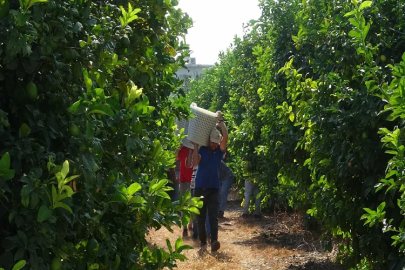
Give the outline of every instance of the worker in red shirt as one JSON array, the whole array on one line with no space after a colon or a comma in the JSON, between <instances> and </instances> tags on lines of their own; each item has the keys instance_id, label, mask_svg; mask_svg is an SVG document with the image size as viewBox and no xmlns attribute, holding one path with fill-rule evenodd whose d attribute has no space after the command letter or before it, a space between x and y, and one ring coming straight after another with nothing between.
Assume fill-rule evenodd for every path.
<instances>
[{"instance_id":1,"label":"worker in red shirt","mask_svg":"<svg viewBox=\"0 0 405 270\"><path fill-rule=\"evenodd\" d=\"M187 147L184 146L183 145L178 153L176 160L180 160L180 173L179 178L180 190L180 194L183 195L185 194L187 190L190 190L191 180L193 172L193 167L187 167L186 164L186 159L190 160L192 156L193 150ZM186 225L183 230L183 236L187 236L188 234L188 230Z\"/></svg>"}]
</instances>

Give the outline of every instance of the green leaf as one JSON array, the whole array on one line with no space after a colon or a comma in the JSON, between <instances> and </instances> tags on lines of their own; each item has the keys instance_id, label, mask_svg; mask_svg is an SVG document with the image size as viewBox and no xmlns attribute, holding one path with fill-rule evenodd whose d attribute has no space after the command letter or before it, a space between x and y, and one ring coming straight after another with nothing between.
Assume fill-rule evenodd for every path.
<instances>
[{"instance_id":1,"label":"green leaf","mask_svg":"<svg viewBox=\"0 0 405 270\"><path fill-rule=\"evenodd\" d=\"M188 208L189 211L195 214L199 215L200 213L199 209L195 207L192 207Z\"/></svg>"},{"instance_id":2,"label":"green leaf","mask_svg":"<svg viewBox=\"0 0 405 270\"><path fill-rule=\"evenodd\" d=\"M48 219L52 214L52 210L47 207L46 205L42 205L39 210L37 218L37 222L42 222Z\"/></svg>"},{"instance_id":3,"label":"green leaf","mask_svg":"<svg viewBox=\"0 0 405 270\"><path fill-rule=\"evenodd\" d=\"M377 207L377 212L380 213L384 210L386 204L387 203L383 202Z\"/></svg>"},{"instance_id":4,"label":"green leaf","mask_svg":"<svg viewBox=\"0 0 405 270\"><path fill-rule=\"evenodd\" d=\"M361 33L357 30L352 30L349 32L349 36L354 37L362 38L360 37L362 37Z\"/></svg>"},{"instance_id":5,"label":"green leaf","mask_svg":"<svg viewBox=\"0 0 405 270\"><path fill-rule=\"evenodd\" d=\"M24 9L27 10L34 5L38 3L44 3L50 1L48 0L28 0L28 3L27 0L21 2L28 4L25 6L24 4Z\"/></svg>"},{"instance_id":6,"label":"green leaf","mask_svg":"<svg viewBox=\"0 0 405 270\"><path fill-rule=\"evenodd\" d=\"M343 16L346 17L350 16L356 13L355 12L355 11L352 11L347 13Z\"/></svg>"},{"instance_id":7,"label":"green leaf","mask_svg":"<svg viewBox=\"0 0 405 270\"><path fill-rule=\"evenodd\" d=\"M73 196L76 192L75 193L69 185L64 185L62 188L62 192L65 191L67 192L63 194L59 197L58 201L60 201L67 197L69 197L69 198ZM65 195L67 196L65 198L64 194ZM62 198L63 195L64 197Z\"/></svg>"},{"instance_id":8,"label":"green leaf","mask_svg":"<svg viewBox=\"0 0 405 270\"><path fill-rule=\"evenodd\" d=\"M359 10L362 10L366 8L371 6L372 5L372 1L365 1L363 2L362 2L359 8Z\"/></svg>"},{"instance_id":9,"label":"green leaf","mask_svg":"<svg viewBox=\"0 0 405 270\"><path fill-rule=\"evenodd\" d=\"M164 179L161 180L157 183L151 186L150 188L150 192L157 191L163 187L168 181Z\"/></svg>"},{"instance_id":10,"label":"green leaf","mask_svg":"<svg viewBox=\"0 0 405 270\"><path fill-rule=\"evenodd\" d=\"M180 252L182 252L184 250L188 250L193 249L193 247L189 245L185 245L181 246L178 250L175 251Z\"/></svg>"},{"instance_id":11,"label":"green leaf","mask_svg":"<svg viewBox=\"0 0 405 270\"><path fill-rule=\"evenodd\" d=\"M138 191L141 190L142 187L141 186L139 183L135 183L131 184L128 188L128 194L131 195L132 195Z\"/></svg>"},{"instance_id":12,"label":"green leaf","mask_svg":"<svg viewBox=\"0 0 405 270\"><path fill-rule=\"evenodd\" d=\"M89 114L92 113L98 113L111 116L114 116L114 112L112 110L109 105L101 104L95 104L97 105L92 105L89 109Z\"/></svg>"},{"instance_id":13,"label":"green leaf","mask_svg":"<svg viewBox=\"0 0 405 270\"><path fill-rule=\"evenodd\" d=\"M167 187L166 185L165 189L158 192L157 195L164 198L170 199L170 197L167 193L166 191L170 191L166 189L169 188L171 189L169 190L174 190L170 187Z\"/></svg>"},{"instance_id":14,"label":"green leaf","mask_svg":"<svg viewBox=\"0 0 405 270\"><path fill-rule=\"evenodd\" d=\"M15 172L16 171L8 169L10 168L10 157L8 152L6 152L2 157L0 161L0 178L6 181L12 179L14 176Z\"/></svg>"},{"instance_id":15,"label":"green leaf","mask_svg":"<svg viewBox=\"0 0 405 270\"><path fill-rule=\"evenodd\" d=\"M71 106L70 106L68 110L73 114L75 115L79 115L85 112L87 108L85 105L83 100L80 100L76 102Z\"/></svg>"},{"instance_id":16,"label":"green leaf","mask_svg":"<svg viewBox=\"0 0 405 270\"><path fill-rule=\"evenodd\" d=\"M99 264L98 263L94 263L94 264L88 266L88 270L100 269L99 268Z\"/></svg>"},{"instance_id":17,"label":"green leaf","mask_svg":"<svg viewBox=\"0 0 405 270\"><path fill-rule=\"evenodd\" d=\"M121 5L120 7L122 14L122 15L120 18L121 24L123 28L132 21L138 18L138 16L134 14L136 14L142 10L140 9L135 9L133 10L132 6L129 2L128 5L128 12L126 12L124 8Z\"/></svg>"},{"instance_id":18,"label":"green leaf","mask_svg":"<svg viewBox=\"0 0 405 270\"><path fill-rule=\"evenodd\" d=\"M289 118L291 122L294 122L294 117L295 119L294 113L291 112L289 115Z\"/></svg>"},{"instance_id":19,"label":"green leaf","mask_svg":"<svg viewBox=\"0 0 405 270\"><path fill-rule=\"evenodd\" d=\"M349 22L354 26L357 28L359 28L359 22L354 18L349 18Z\"/></svg>"},{"instance_id":20,"label":"green leaf","mask_svg":"<svg viewBox=\"0 0 405 270\"><path fill-rule=\"evenodd\" d=\"M88 93L89 93L91 89L93 84L91 78L90 80L89 75L86 69L84 68L82 69L84 81L86 86L87 92Z\"/></svg>"},{"instance_id":21,"label":"green leaf","mask_svg":"<svg viewBox=\"0 0 405 270\"><path fill-rule=\"evenodd\" d=\"M177 251L183 244L183 239L182 238L178 238L175 243L175 250Z\"/></svg>"},{"instance_id":22,"label":"green leaf","mask_svg":"<svg viewBox=\"0 0 405 270\"><path fill-rule=\"evenodd\" d=\"M81 175L75 175L71 176L65 179L63 183L66 184L75 179L79 177Z\"/></svg>"},{"instance_id":23,"label":"green leaf","mask_svg":"<svg viewBox=\"0 0 405 270\"><path fill-rule=\"evenodd\" d=\"M20 261L13 266L12 270L17 270L21 269L26 265L26 261L24 260L22 260Z\"/></svg>"},{"instance_id":24,"label":"green leaf","mask_svg":"<svg viewBox=\"0 0 405 270\"><path fill-rule=\"evenodd\" d=\"M21 199L21 203L24 205L22 206L28 207L29 203L29 196L22 196Z\"/></svg>"},{"instance_id":25,"label":"green leaf","mask_svg":"<svg viewBox=\"0 0 405 270\"><path fill-rule=\"evenodd\" d=\"M55 203L59 201L59 196L55 186L53 184L52 187L52 199L53 205L57 204Z\"/></svg>"},{"instance_id":26,"label":"green leaf","mask_svg":"<svg viewBox=\"0 0 405 270\"><path fill-rule=\"evenodd\" d=\"M365 39L366 38L370 28L370 24L368 24L364 27L363 32L363 39Z\"/></svg>"},{"instance_id":27,"label":"green leaf","mask_svg":"<svg viewBox=\"0 0 405 270\"><path fill-rule=\"evenodd\" d=\"M143 203L147 203L147 202L143 197L139 196L134 196L130 199L130 203L139 203L139 204Z\"/></svg>"},{"instance_id":28,"label":"green leaf","mask_svg":"<svg viewBox=\"0 0 405 270\"><path fill-rule=\"evenodd\" d=\"M10 224L14 218L17 214L17 213L13 211L13 213L12 211L9 215L9 220L8 218Z\"/></svg>"},{"instance_id":29,"label":"green leaf","mask_svg":"<svg viewBox=\"0 0 405 270\"><path fill-rule=\"evenodd\" d=\"M69 172L69 162L66 160L63 164L63 166L61 172L62 180L64 180L65 179Z\"/></svg>"},{"instance_id":30,"label":"green leaf","mask_svg":"<svg viewBox=\"0 0 405 270\"><path fill-rule=\"evenodd\" d=\"M25 233L21 231L17 231L18 236L23 240L25 247L28 245L28 241L27 237Z\"/></svg>"},{"instance_id":31,"label":"green leaf","mask_svg":"<svg viewBox=\"0 0 405 270\"><path fill-rule=\"evenodd\" d=\"M169 238L166 238L166 242L168 249L170 253L173 253L173 249L171 244Z\"/></svg>"},{"instance_id":32,"label":"green leaf","mask_svg":"<svg viewBox=\"0 0 405 270\"><path fill-rule=\"evenodd\" d=\"M125 196L121 194L114 194L110 200L109 202L120 202L127 203L127 200Z\"/></svg>"},{"instance_id":33,"label":"green leaf","mask_svg":"<svg viewBox=\"0 0 405 270\"><path fill-rule=\"evenodd\" d=\"M3 171L8 170L10 167L10 157L8 152L6 152L2 157L0 161L0 172Z\"/></svg>"},{"instance_id":34,"label":"green leaf","mask_svg":"<svg viewBox=\"0 0 405 270\"><path fill-rule=\"evenodd\" d=\"M372 215L375 215L376 213L376 212L368 208L363 208L365 211Z\"/></svg>"},{"instance_id":35,"label":"green leaf","mask_svg":"<svg viewBox=\"0 0 405 270\"><path fill-rule=\"evenodd\" d=\"M117 191L118 189L122 194L127 195L128 195L128 191L126 187L124 185L120 185L117 187Z\"/></svg>"},{"instance_id":36,"label":"green leaf","mask_svg":"<svg viewBox=\"0 0 405 270\"><path fill-rule=\"evenodd\" d=\"M114 270L118 269L119 266L121 262L120 256L118 255L116 255L116 258L114 262L113 269Z\"/></svg>"},{"instance_id":37,"label":"green leaf","mask_svg":"<svg viewBox=\"0 0 405 270\"><path fill-rule=\"evenodd\" d=\"M71 208L66 204L62 202L59 202L55 204L53 208L55 209L56 208L62 208L66 210L72 214L73 214L73 212Z\"/></svg>"}]
</instances>

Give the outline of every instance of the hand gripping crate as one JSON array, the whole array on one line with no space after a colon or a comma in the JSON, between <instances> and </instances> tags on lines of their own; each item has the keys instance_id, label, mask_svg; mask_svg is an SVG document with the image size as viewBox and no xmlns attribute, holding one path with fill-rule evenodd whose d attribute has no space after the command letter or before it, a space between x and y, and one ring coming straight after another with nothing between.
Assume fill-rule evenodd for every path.
<instances>
[{"instance_id":1,"label":"hand gripping crate","mask_svg":"<svg viewBox=\"0 0 405 270\"><path fill-rule=\"evenodd\" d=\"M176 134L179 134L179 132L183 127L184 129L183 135L188 135L188 131L189 121L188 121L184 119L179 120L177 118L175 123L177 126ZM194 145L191 143L190 142L187 138L187 137L182 139L182 144L187 147L191 149L194 149Z\"/></svg>"},{"instance_id":2,"label":"hand gripping crate","mask_svg":"<svg viewBox=\"0 0 405 270\"><path fill-rule=\"evenodd\" d=\"M209 146L209 139L211 131L216 127L217 119L217 114L199 107L195 103L191 103L190 107L195 117L189 119L188 134L188 140L196 143L201 146Z\"/></svg>"}]
</instances>

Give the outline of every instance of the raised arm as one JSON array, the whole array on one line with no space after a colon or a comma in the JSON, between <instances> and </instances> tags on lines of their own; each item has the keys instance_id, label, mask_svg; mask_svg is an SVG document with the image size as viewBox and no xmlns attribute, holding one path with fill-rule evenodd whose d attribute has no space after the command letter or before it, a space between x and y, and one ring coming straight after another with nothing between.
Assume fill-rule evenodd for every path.
<instances>
[{"instance_id":1,"label":"raised arm","mask_svg":"<svg viewBox=\"0 0 405 270\"><path fill-rule=\"evenodd\" d=\"M192 161L192 166L196 166L200 163L201 157L199 153L198 152L198 144L193 142L192 143L194 146L194 150L192 155L193 163Z\"/></svg>"},{"instance_id":2,"label":"raised arm","mask_svg":"<svg viewBox=\"0 0 405 270\"><path fill-rule=\"evenodd\" d=\"M221 129L222 133L222 139L220 145L220 149L223 151L227 150L226 149L228 138L228 131L223 119L223 115L222 112L218 111L217 113L218 119L217 127L218 125Z\"/></svg>"},{"instance_id":3,"label":"raised arm","mask_svg":"<svg viewBox=\"0 0 405 270\"><path fill-rule=\"evenodd\" d=\"M193 163L192 162L193 158L192 157L194 150L190 149L189 148L188 153L186 159L186 164L185 162L186 168L190 168L193 167Z\"/></svg>"}]
</instances>

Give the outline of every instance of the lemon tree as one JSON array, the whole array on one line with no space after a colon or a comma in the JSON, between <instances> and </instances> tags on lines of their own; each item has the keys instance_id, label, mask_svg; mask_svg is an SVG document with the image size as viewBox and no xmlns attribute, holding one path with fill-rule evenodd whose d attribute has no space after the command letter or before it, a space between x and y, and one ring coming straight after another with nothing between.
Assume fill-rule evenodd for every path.
<instances>
[{"instance_id":1,"label":"lemon tree","mask_svg":"<svg viewBox=\"0 0 405 270\"><path fill-rule=\"evenodd\" d=\"M403 34L405 26L403 9L404 1L281 1L265 0L260 2L262 13L260 18L249 23L244 35L235 39L229 50L220 54L220 61L201 78L191 83L188 98L207 108L212 106L224 112L230 128L230 146L233 169L239 177L241 188L244 179L249 178L259 183L264 208L272 208L276 203L303 211L306 228L324 228L323 247L330 250L333 241L338 241L338 259L349 269L401 269L405 266L404 245L403 160L403 99L404 43Z\"/></svg>"},{"instance_id":2,"label":"lemon tree","mask_svg":"<svg viewBox=\"0 0 405 270\"><path fill-rule=\"evenodd\" d=\"M176 267L176 260L185 260L181 252L189 246L176 243L176 249L163 249L150 246L146 237L148 230L187 224L192 213L198 212L199 200L184 197L173 205L168 193L166 170L173 165L176 151L180 142L174 131L175 117L189 117L189 109L179 89L183 83L175 77L175 71L184 65L184 57L188 55L188 45L184 43L184 35L192 23L191 19L178 8L177 0L103 1L90 0L0 1L0 100L0 268L11 269L18 261L24 261L24 269L156 269Z\"/></svg>"}]
</instances>

